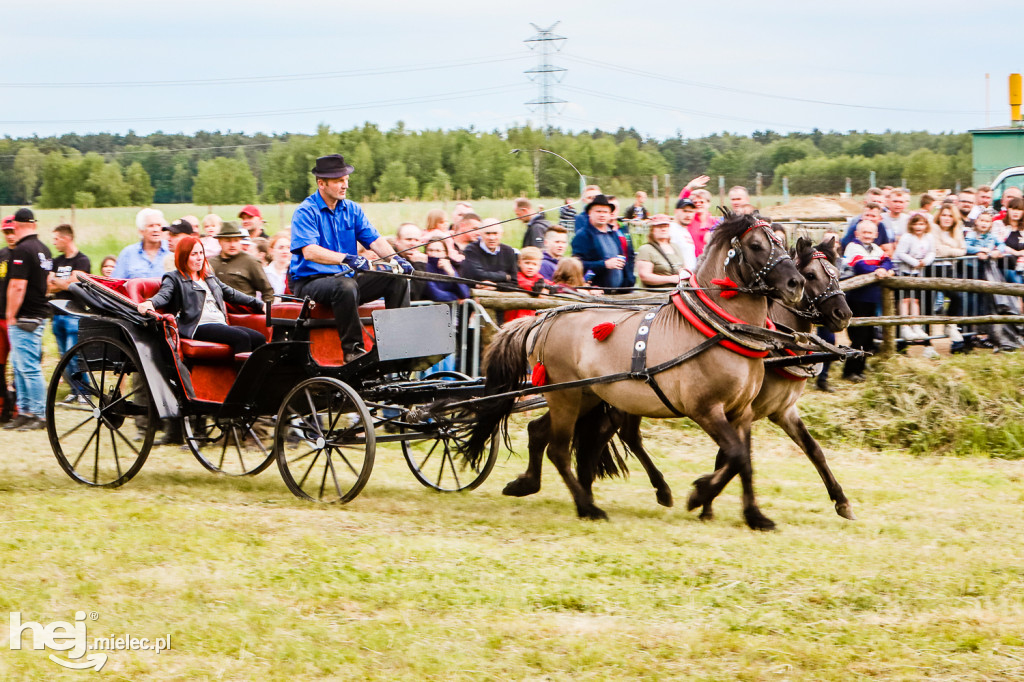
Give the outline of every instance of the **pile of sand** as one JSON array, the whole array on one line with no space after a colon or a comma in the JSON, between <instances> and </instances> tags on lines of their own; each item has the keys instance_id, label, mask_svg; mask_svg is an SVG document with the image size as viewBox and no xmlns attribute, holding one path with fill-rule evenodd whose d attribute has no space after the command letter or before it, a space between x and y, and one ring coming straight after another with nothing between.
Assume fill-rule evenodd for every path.
<instances>
[{"instance_id":1,"label":"pile of sand","mask_svg":"<svg viewBox=\"0 0 1024 682\"><path fill-rule=\"evenodd\" d=\"M795 198L787 204L762 208L760 212L776 219L794 218L799 219L844 219L859 213L861 209L861 205L859 201L844 198L815 195Z\"/></svg>"}]
</instances>

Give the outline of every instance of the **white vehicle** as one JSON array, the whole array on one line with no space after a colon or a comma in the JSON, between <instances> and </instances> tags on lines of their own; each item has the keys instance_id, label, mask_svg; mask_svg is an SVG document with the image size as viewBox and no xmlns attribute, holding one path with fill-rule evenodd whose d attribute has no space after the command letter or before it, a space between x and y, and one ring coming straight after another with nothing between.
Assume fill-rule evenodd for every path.
<instances>
[{"instance_id":1,"label":"white vehicle","mask_svg":"<svg viewBox=\"0 0 1024 682\"><path fill-rule=\"evenodd\" d=\"M1005 169L999 173L991 184L993 191L993 206L998 210L1002 210L1002 204L1001 199L1006 188L1013 186L1024 190L1024 166L1016 166Z\"/></svg>"}]
</instances>

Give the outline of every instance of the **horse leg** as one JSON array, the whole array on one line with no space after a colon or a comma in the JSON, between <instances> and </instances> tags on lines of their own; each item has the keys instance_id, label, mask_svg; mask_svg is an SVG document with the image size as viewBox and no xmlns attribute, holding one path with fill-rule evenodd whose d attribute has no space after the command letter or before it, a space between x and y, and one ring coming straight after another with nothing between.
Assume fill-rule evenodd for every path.
<instances>
[{"instance_id":1,"label":"horse leg","mask_svg":"<svg viewBox=\"0 0 1024 682\"><path fill-rule=\"evenodd\" d=\"M761 512L756 502L753 480L751 429L752 424L748 419L738 428L742 432L745 445L745 456L739 472L743 489L743 504L744 516L749 528L757 530L771 530L775 529L775 523Z\"/></svg>"},{"instance_id":2,"label":"horse leg","mask_svg":"<svg viewBox=\"0 0 1024 682\"><path fill-rule=\"evenodd\" d=\"M672 493L662 474L653 461L650 455L644 447L640 430L642 417L625 413L623 423L619 430L619 436L623 443L642 465L652 486L656 491L656 499L659 504L666 507L672 507L674 503Z\"/></svg>"},{"instance_id":3,"label":"horse leg","mask_svg":"<svg viewBox=\"0 0 1024 682\"><path fill-rule=\"evenodd\" d=\"M571 445L576 422L583 410L579 409L582 397L580 391L554 393L549 395L549 414L551 418L550 439L547 452L548 457L555 466L573 497L579 518L594 519L607 519L606 513L593 504L593 495L583 488L573 472L571 464ZM564 395L570 393L575 395Z\"/></svg>"},{"instance_id":4,"label":"horse leg","mask_svg":"<svg viewBox=\"0 0 1024 682\"><path fill-rule=\"evenodd\" d=\"M712 506L714 501L710 499L702 506L702 511L699 518L702 520L707 521L713 520L714 514ZM715 467L715 471L725 465L725 457L722 449L720 448L716 454Z\"/></svg>"},{"instance_id":5,"label":"horse leg","mask_svg":"<svg viewBox=\"0 0 1024 682\"><path fill-rule=\"evenodd\" d=\"M851 504L844 494L841 486L830 470L823 452L819 445L809 432L799 415L795 406L790 406L785 412L770 416L771 420L783 429L796 444L801 447L817 470L835 507L837 514L846 519L855 520Z\"/></svg>"},{"instance_id":6,"label":"horse leg","mask_svg":"<svg viewBox=\"0 0 1024 682\"><path fill-rule=\"evenodd\" d=\"M753 489L752 466L750 455L750 409L746 410L742 418L734 420L735 424L727 420L722 405L716 405L709 412L691 417L713 438L720 448L724 463L711 474L703 476L694 481L694 488L688 500L688 511L704 506L712 501L736 474L740 475L743 491L744 517L749 527L758 530L771 530L776 525L758 509Z\"/></svg>"},{"instance_id":7,"label":"horse leg","mask_svg":"<svg viewBox=\"0 0 1024 682\"><path fill-rule=\"evenodd\" d=\"M536 493L540 490L543 458L550 436L550 413L546 413L540 417L529 422L527 429L528 433L528 450L529 456L527 470L508 483L502 491L502 495L521 497Z\"/></svg>"},{"instance_id":8,"label":"horse leg","mask_svg":"<svg viewBox=\"0 0 1024 682\"><path fill-rule=\"evenodd\" d=\"M581 486L588 494L592 494L592 484L598 473L598 468L603 463L598 460L605 460L606 471L616 469L609 443L620 427L624 413L616 409L600 404L577 420L574 428L574 445L576 460L576 475Z\"/></svg>"}]
</instances>

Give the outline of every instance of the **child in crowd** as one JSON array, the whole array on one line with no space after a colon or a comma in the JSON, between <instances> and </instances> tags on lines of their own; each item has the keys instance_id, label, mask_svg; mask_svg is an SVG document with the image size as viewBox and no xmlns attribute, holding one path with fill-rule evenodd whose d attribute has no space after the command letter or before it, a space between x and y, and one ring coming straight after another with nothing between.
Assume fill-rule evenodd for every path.
<instances>
[{"instance_id":1,"label":"child in crowd","mask_svg":"<svg viewBox=\"0 0 1024 682\"><path fill-rule=\"evenodd\" d=\"M216 236L223 224L223 222L219 215L211 213L203 217L202 224L202 235L201 239L207 258L213 258L220 254L221 248L220 243Z\"/></svg>"},{"instance_id":2,"label":"child in crowd","mask_svg":"<svg viewBox=\"0 0 1024 682\"><path fill-rule=\"evenodd\" d=\"M844 265L856 275L872 273L879 279L891 275L892 261L875 242L878 234L878 226L870 220L862 219L856 226L854 238L848 245L844 253ZM877 283L853 290L847 293L847 301L855 317L873 317L881 300L881 291ZM873 325L872 326L850 327L848 331L852 348L872 352L876 330ZM844 364L843 379L855 382L864 382L865 356L848 358Z\"/></svg>"},{"instance_id":3,"label":"child in crowd","mask_svg":"<svg viewBox=\"0 0 1024 682\"><path fill-rule=\"evenodd\" d=\"M549 283L539 274L543 253L538 247L529 246L524 248L519 252L518 261L517 286L522 290L529 291L536 295L544 294L550 291ZM521 309L506 312L505 322L524 317L536 315L536 311L532 310Z\"/></svg>"},{"instance_id":4,"label":"child in crowd","mask_svg":"<svg viewBox=\"0 0 1024 682\"><path fill-rule=\"evenodd\" d=\"M551 283L556 287L558 292L588 295L599 295L603 293L600 289L589 287L585 278L582 263L576 258L562 258L559 262L551 279Z\"/></svg>"},{"instance_id":5,"label":"child in crowd","mask_svg":"<svg viewBox=\"0 0 1024 682\"><path fill-rule=\"evenodd\" d=\"M117 259L116 256L110 255L103 259L100 269L101 275L105 277L111 277L117 263Z\"/></svg>"},{"instance_id":6,"label":"child in crowd","mask_svg":"<svg viewBox=\"0 0 1024 682\"><path fill-rule=\"evenodd\" d=\"M936 256L936 250L928 219L921 213L910 215L907 225L907 232L901 235L893 255L898 265L898 274L905 276L921 276L923 268L931 264ZM915 295L909 294L900 303L900 316L920 316L920 302ZM900 336L907 340L924 340L929 336L926 330L920 325L901 326Z\"/></svg>"},{"instance_id":7,"label":"child in crowd","mask_svg":"<svg viewBox=\"0 0 1024 682\"><path fill-rule=\"evenodd\" d=\"M992 232L994 211L986 210L977 215L973 229L967 232L965 238L967 254L977 256L979 260L998 259L1002 254L1002 241Z\"/></svg>"}]
</instances>

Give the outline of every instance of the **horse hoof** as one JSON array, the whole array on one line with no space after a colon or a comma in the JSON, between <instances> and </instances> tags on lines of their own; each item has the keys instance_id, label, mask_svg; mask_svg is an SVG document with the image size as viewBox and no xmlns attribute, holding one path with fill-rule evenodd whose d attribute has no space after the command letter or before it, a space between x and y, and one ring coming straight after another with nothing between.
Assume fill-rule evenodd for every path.
<instances>
[{"instance_id":1,"label":"horse hoof","mask_svg":"<svg viewBox=\"0 0 1024 682\"><path fill-rule=\"evenodd\" d=\"M693 483L694 487L688 499L687 506L687 510L691 511L699 507L703 507L707 503L708 487L708 481L709 477L705 476L697 479Z\"/></svg>"},{"instance_id":2,"label":"horse hoof","mask_svg":"<svg viewBox=\"0 0 1024 682\"><path fill-rule=\"evenodd\" d=\"M586 507L578 508L578 515L580 519L595 520L608 520L607 514L601 509L593 505L590 505Z\"/></svg>"},{"instance_id":3,"label":"horse hoof","mask_svg":"<svg viewBox=\"0 0 1024 682\"><path fill-rule=\"evenodd\" d=\"M534 479L524 476L520 476L508 483L503 489L502 494L508 496L522 497L537 493L540 489L540 482Z\"/></svg>"},{"instance_id":4,"label":"horse hoof","mask_svg":"<svg viewBox=\"0 0 1024 682\"><path fill-rule=\"evenodd\" d=\"M656 491L656 499L659 505L666 507L673 507L674 503L673 496L670 489Z\"/></svg>"},{"instance_id":5,"label":"horse hoof","mask_svg":"<svg viewBox=\"0 0 1024 682\"><path fill-rule=\"evenodd\" d=\"M842 503L836 503L835 507L837 514L846 519L851 520L857 520L852 510L852 505L848 502L844 502Z\"/></svg>"},{"instance_id":6,"label":"horse hoof","mask_svg":"<svg viewBox=\"0 0 1024 682\"><path fill-rule=\"evenodd\" d=\"M776 529L776 524L762 513L758 508L754 507L744 510L744 516L748 526L753 530L768 531Z\"/></svg>"},{"instance_id":7,"label":"horse hoof","mask_svg":"<svg viewBox=\"0 0 1024 682\"><path fill-rule=\"evenodd\" d=\"M707 522L714 520L714 512L710 509L705 509L699 516L699 520Z\"/></svg>"}]
</instances>

